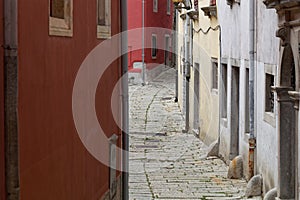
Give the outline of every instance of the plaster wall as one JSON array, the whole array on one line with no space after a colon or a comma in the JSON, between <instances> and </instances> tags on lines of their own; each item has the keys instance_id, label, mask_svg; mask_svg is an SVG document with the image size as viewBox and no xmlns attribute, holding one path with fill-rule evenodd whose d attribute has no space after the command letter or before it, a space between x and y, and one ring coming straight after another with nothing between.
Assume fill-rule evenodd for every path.
<instances>
[{"instance_id":1,"label":"plaster wall","mask_svg":"<svg viewBox=\"0 0 300 200\"><path fill-rule=\"evenodd\" d=\"M109 189L109 168L94 158L83 145L76 129L72 112L72 93L77 74L82 63L95 47L104 40L97 38L97 22L96 1L73 1L73 37L49 36L49 1L30 1L18 1L18 115L20 190L20 199L70 199L74 200L91 199L100 199ZM113 90L118 97L121 93L120 88L115 86L121 76L121 60L117 58L104 73L99 81L95 96L95 106L94 111L101 126L108 138L114 133L119 136L117 145L121 147L122 132L118 126L121 122L121 107L120 98L111 98ZM112 0L111 9L111 28L112 36L121 32L120 16L120 2ZM119 43L108 40L112 46L105 53L115 55L115 49L120 49ZM82 115L87 117L86 113L90 111L88 105L82 105ZM91 80L86 87L82 86L84 91L93 92ZM84 119L81 123L86 127L91 127L89 121ZM97 63L100 69L105 69L104 63ZM109 152L105 150L104 155L109 156ZM122 162L118 156L117 163ZM114 116L110 108L114 108ZM89 64L95 64L93 59ZM34 22L34 26L27 26ZM121 176L119 171L116 176Z\"/></svg>"},{"instance_id":2,"label":"plaster wall","mask_svg":"<svg viewBox=\"0 0 300 200\"><path fill-rule=\"evenodd\" d=\"M0 51L0 100L0 150L0 200L4 200L6 199L5 194L5 154L4 145L5 141L4 130L4 80L4 48L1 48ZM4 43L4 28L3 23L4 25L3 17L0 21L0 41L3 45ZM0 0L0 16L3 16L3 0Z\"/></svg>"},{"instance_id":3,"label":"plaster wall","mask_svg":"<svg viewBox=\"0 0 300 200\"><path fill-rule=\"evenodd\" d=\"M227 117L221 117L220 122L220 139L219 150L219 154L223 159L227 161L229 160L230 148L230 124L231 126L230 118L231 114L230 105L229 107L231 100L231 76L232 78L231 70L232 72L231 64L231 60L229 59L222 59L220 63L228 65L227 66L227 82L224 82L224 83L220 81L221 89L224 90L225 84L227 85L227 96L223 90L221 95L220 98L220 106L223 106L225 99L227 99L227 105L224 105L225 106L227 107Z\"/></svg>"},{"instance_id":4,"label":"plaster wall","mask_svg":"<svg viewBox=\"0 0 300 200\"><path fill-rule=\"evenodd\" d=\"M256 41L255 68L255 125L255 135L257 139L257 145L255 158L256 162L255 171L256 174L262 174L264 182L264 192L276 186L275 183L277 179L277 173L276 169L277 165L277 136L275 115L273 116L272 123L265 121L265 65L271 65L276 67L278 62L279 40L274 36L277 28L277 17L275 11L266 9L265 5L260 1L256 1L256 16L255 20L256 26L256 33L255 37ZM247 176L248 164L248 142L249 134L246 133L245 124L245 119L246 113L245 108L246 96L245 89L246 85L245 78L245 71L248 66L249 54L249 12L248 5L249 1L241 1L240 5L234 3L231 9L226 3L226 1L217 1L218 7L218 17L222 32L222 53L221 58L222 62L228 64L227 93L227 97L220 97L222 102L222 98L227 98L227 119L221 119L220 128L220 154L225 160L229 160L231 125L230 118L232 115L230 106L231 104L231 92L232 66L239 66L240 70L239 109L239 154L243 156L244 162L244 175Z\"/></svg>"},{"instance_id":5,"label":"plaster wall","mask_svg":"<svg viewBox=\"0 0 300 200\"><path fill-rule=\"evenodd\" d=\"M180 13L177 11L176 11L178 15L177 19L177 42L178 44L177 53L178 75L178 101L181 111L184 112L185 97L184 80L185 80L184 73L184 68L182 59L184 58L184 21L179 17L181 13Z\"/></svg>"},{"instance_id":6,"label":"plaster wall","mask_svg":"<svg viewBox=\"0 0 300 200\"><path fill-rule=\"evenodd\" d=\"M206 0L204 1L199 1L199 19L194 21L193 42L193 64L199 63L200 79L200 96L198 101L200 106L199 111L199 125L200 129L199 134L201 140L208 145L214 141L218 139L219 126L215 124L219 119L219 104L218 89L212 89L213 80L212 59L215 59L218 63L219 53L219 30L215 28L218 26L218 20L215 16L209 17L204 15L204 13L200 8L209 6L210 1ZM193 124L193 107L191 110L191 124ZM189 94L194 95L193 90ZM210 29L207 33L203 33L209 29ZM195 100L192 96L190 99Z\"/></svg>"},{"instance_id":7,"label":"plaster wall","mask_svg":"<svg viewBox=\"0 0 300 200\"><path fill-rule=\"evenodd\" d=\"M265 72L267 65L261 62L257 62L257 71L256 75L257 79L256 98L256 120L257 124L256 133L257 140L256 157L257 162L256 167L256 173L263 175L263 187L264 193L276 186L277 179L278 155L278 134L276 128L277 124L276 121L277 115L277 111L278 107L275 106L274 114L266 113L265 108ZM273 67L276 72L277 65L273 66Z\"/></svg>"}]
</instances>

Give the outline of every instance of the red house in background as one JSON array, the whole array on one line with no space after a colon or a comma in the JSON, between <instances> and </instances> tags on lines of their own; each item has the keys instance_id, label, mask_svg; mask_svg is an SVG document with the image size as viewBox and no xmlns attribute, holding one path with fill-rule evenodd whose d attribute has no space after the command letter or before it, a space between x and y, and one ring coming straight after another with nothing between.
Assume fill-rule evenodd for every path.
<instances>
[{"instance_id":1,"label":"red house in background","mask_svg":"<svg viewBox=\"0 0 300 200\"><path fill-rule=\"evenodd\" d=\"M156 68L163 65L169 65L171 58L171 53L166 50L171 50L172 42L171 32L173 25L173 5L172 0L128 0L128 30L139 28L139 31L132 33L132 35L129 31L128 38L128 59L129 77L140 78L142 77L142 62L144 61L145 68L147 76L151 76L151 71ZM158 29L147 30L146 28L143 35L142 27L155 27L168 29L171 31L162 31ZM137 50L132 50L133 46L138 46L141 47ZM150 47L152 48L143 48L143 47L144 45ZM157 47L160 46L163 45L163 49ZM144 49L144 60L143 57L143 49Z\"/></svg>"}]
</instances>

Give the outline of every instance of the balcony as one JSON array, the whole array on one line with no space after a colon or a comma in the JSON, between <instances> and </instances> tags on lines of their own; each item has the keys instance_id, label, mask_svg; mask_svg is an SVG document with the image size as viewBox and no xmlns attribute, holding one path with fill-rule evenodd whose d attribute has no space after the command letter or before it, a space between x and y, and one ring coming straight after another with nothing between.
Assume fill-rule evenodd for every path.
<instances>
[{"instance_id":1,"label":"balcony","mask_svg":"<svg viewBox=\"0 0 300 200\"><path fill-rule=\"evenodd\" d=\"M263 1L264 3L267 7L268 8L275 8L276 10L287 9L291 9L295 7L300 6L300 0L265 0Z\"/></svg>"},{"instance_id":2,"label":"balcony","mask_svg":"<svg viewBox=\"0 0 300 200\"><path fill-rule=\"evenodd\" d=\"M202 7L201 9L204 13L204 15L209 17L209 18L213 17L217 17L217 12L215 4L214 6Z\"/></svg>"},{"instance_id":3,"label":"balcony","mask_svg":"<svg viewBox=\"0 0 300 200\"><path fill-rule=\"evenodd\" d=\"M216 0L210 0L209 6L205 7L202 7L201 9L204 13L204 15L209 17L210 18L214 16L215 17L217 17L216 2Z\"/></svg>"}]
</instances>

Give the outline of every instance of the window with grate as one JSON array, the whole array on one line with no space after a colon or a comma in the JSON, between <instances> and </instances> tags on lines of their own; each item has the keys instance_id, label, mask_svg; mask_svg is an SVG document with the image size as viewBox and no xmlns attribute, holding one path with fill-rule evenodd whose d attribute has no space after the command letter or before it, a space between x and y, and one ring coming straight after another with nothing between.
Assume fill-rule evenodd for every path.
<instances>
[{"instance_id":1,"label":"window with grate","mask_svg":"<svg viewBox=\"0 0 300 200\"><path fill-rule=\"evenodd\" d=\"M167 14L170 15L171 9L171 0L167 0Z\"/></svg>"},{"instance_id":2,"label":"window with grate","mask_svg":"<svg viewBox=\"0 0 300 200\"><path fill-rule=\"evenodd\" d=\"M274 94L271 89L272 86L274 86L274 75L270 74L265 74L265 112L272 112L273 114L274 110Z\"/></svg>"},{"instance_id":3,"label":"window with grate","mask_svg":"<svg viewBox=\"0 0 300 200\"><path fill-rule=\"evenodd\" d=\"M157 35L156 34L152 34L152 42L151 55L153 59L157 57Z\"/></svg>"},{"instance_id":4,"label":"window with grate","mask_svg":"<svg viewBox=\"0 0 300 200\"><path fill-rule=\"evenodd\" d=\"M218 64L216 60L212 61L212 89L213 89L217 90L218 88Z\"/></svg>"},{"instance_id":5,"label":"window with grate","mask_svg":"<svg viewBox=\"0 0 300 200\"><path fill-rule=\"evenodd\" d=\"M222 118L227 118L227 94L228 96L227 89L227 64L223 64L221 65L222 69L222 76L221 78L222 82L220 86L222 91L222 111L221 109L222 113Z\"/></svg>"},{"instance_id":6,"label":"window with grate","mask_svg":"<svg viewBox=\"0 0 300 200\"><path fill-rule=\"evenodd\" d=\"M245 133L249 133L250 131L250 114L249 97L249 70L250 69L246 68L246 72L245 76L246 74L245 83Z\"/></svg>"},{"instance_id":7,"label":"window with grate","mask_svg":"<svg viewBox=\"0 0 300 200\"><path fill-rule=\"evenodd\" d=\"M158 12L158 0L153 0L153 12Z\"/></svg>"}]
</instances>

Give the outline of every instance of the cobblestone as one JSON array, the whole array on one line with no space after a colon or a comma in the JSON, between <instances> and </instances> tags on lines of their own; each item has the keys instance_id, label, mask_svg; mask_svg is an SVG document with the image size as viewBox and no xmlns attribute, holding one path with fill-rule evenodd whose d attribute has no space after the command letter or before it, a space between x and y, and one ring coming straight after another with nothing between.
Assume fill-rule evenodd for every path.
<instances>
[{"instance_id":1,"label":"cobblestone","mask_svg":"<svg viewBox=\"0 0 300 200\"><path fill-rule=\"evenodd\" d=\"M144 86L138 85L129 85L130 105L130 142L129 165L130 169L129 178L129 194L130 200L169 199L214 199L218 200L231 199L243 199L246 186L246 181L242 180L231 180L226 178L228 167L219 159L215 157L206 158L207 148L195 135L181 132L184 128L184 119L179 108L178 104L174 102L175 80L175 72L172 68L164 72L153 81Z\"/></svg>"}]
</instances>

